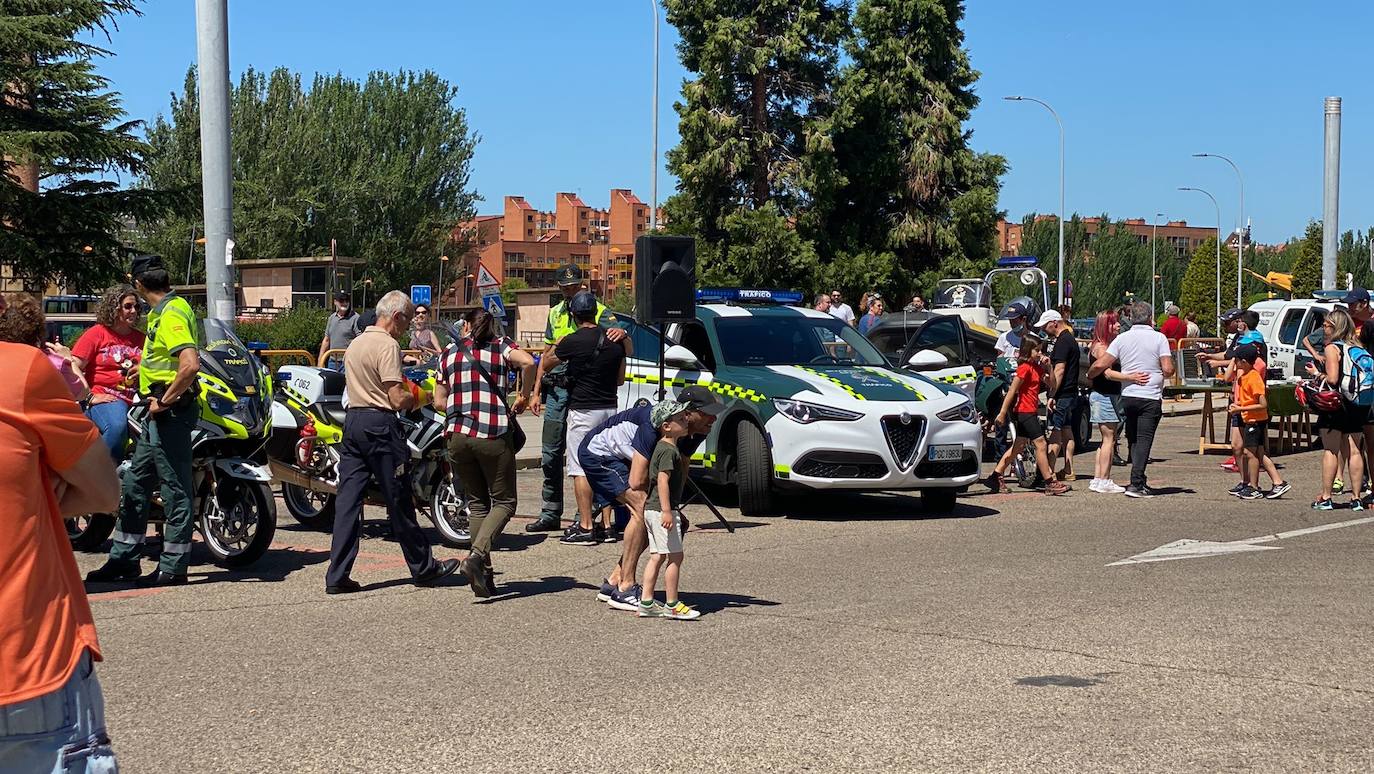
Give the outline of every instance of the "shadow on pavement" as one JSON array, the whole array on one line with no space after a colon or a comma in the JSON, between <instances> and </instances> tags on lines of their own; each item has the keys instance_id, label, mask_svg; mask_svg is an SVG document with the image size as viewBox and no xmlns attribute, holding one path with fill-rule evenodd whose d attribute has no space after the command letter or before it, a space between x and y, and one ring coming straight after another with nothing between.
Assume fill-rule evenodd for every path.
<instances>
[{"instance_id":1,"label":"shadow on pavement","mask_svg":"<svg viewBox=\"0 0 1374 774\"><path fill-rule=\"evenodd\" d=\"M899 494L827 495L812 494L805 501L797 499L785 501L779 511L789 519L820 521L875 521L905 519L910 520L979 518L998 514L999 510L969 503L962 498L951 511L933 512L926 510L918 497Z\"/></svg>"},{"instance_id":2,"label":"shadow on pavement","mask_svg":"<svg viewBox=\"0 0 1374 774\"><path fill-rule=\"evenodd\" d=\"M703 614L713 613L729 609L737 609L757 606L762 607L779 606L778 602L745 595L725 593L709 593L684 593L684 599Z\"/></svg>"},{"instance_id":3,"label":"shadow on pavement","mask_svg":"<svg viewBox=\"0 0 1374 774\"><path fill-rule=\"evenodd\" d=\"M560 533L535 533L511 532L508 525L507 531L501 534L495 541L494 550L499 552L512 551L523 551L543 543L552 535L556 536Z\"/></svg>"},{"instance_id":4,"label":"shadow on pavement","mask_svg":"<svg viewBox=\"0 0 1374 774\"><path fill-rule=\"evenodd\" d=\"M545 594L552 594L579 589L596 591L598 587L567 576L552 576L534 580L502 582L498 576L495 596L477 602L483 604L491 604Z\"/></svg>"}]
</instances>

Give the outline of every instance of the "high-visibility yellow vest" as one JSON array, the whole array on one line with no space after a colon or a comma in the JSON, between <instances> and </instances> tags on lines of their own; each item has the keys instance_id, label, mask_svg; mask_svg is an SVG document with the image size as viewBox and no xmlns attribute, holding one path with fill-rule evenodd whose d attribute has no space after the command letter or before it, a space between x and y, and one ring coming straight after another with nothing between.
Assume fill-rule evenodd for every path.
<instances>
[{"instance_id":1,"label":"high-visibility yellow vest","mask_svg":"<svg viewBox=\"0 0 1374 774\"><path fill-rule=\"evenodd\" d=\"M546 326L545 337L545 343L551 345L567 335L577 330L578 325L568 308L566 299L550 309ZM613 314L607 319L609 309L598 301L596 312L598 324L605 327L614 323L615 319Z\"/></svg>"},{"instance_id":2,"label":"high-visibility yellow vest","mask_svg":"<svg viewBox=\"0 0 1374 774\"><path fill-rule=\"evenodd\" d=\"M154 385L171 383L175 378L178 368L178 354L187 347L198 348L199 333L194 314L188 302L174 293L169 293L148 313L147 330L139 371L139 392L147 396Z\"/></svg>"}]
</instances>

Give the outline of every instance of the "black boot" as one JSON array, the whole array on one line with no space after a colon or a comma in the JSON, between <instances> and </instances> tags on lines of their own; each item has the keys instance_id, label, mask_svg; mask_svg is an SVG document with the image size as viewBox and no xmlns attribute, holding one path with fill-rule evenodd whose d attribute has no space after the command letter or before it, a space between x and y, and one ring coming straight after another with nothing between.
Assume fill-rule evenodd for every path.
<instances>
[{"instance_id":1,"label":"black boot","mask_svg":"<svg viewBox=\"0 0 1374 774\"><path fill-rule=\"evenodd\" d=\"M480 598L492 597L492 589L489 583L483 556L473 552L459 564L459 570L467 579L475 595Z\"/></svg>"},{"instance_id":2,"label":"black boot","mask_svg":"<svg viewBox=\"0 0 1374 774\"><path fill-rule=\"evenodd\" d=\"M86 582L99 583L105 583L139 579L141 575L140 563L136 560L117 560L110 557L105 564L99 568L90 572L86 576Z\"/></svg>"},{"instance_id":3,"label":"black boot","mask_svg":"<svg viewBox=\"0 0 1374 774\"><path fill-rule=\"evenodd\" d=\"M524 527L526 533L557 532L561 530L560 519L549 519L542 516Z\"/></svg>"},{"instance_id":4,"label":"black boot","mask_svg":"<svg viewBox=\"0 0 1374 774\"><path fill-rule=\"evenodd\" d=\"M188 582L187 576L183 574L177 574L165 572L158 569L142 577L137 581L137 585L141 587L164 587L186 585Z\"/></svg>"}]
</instances>

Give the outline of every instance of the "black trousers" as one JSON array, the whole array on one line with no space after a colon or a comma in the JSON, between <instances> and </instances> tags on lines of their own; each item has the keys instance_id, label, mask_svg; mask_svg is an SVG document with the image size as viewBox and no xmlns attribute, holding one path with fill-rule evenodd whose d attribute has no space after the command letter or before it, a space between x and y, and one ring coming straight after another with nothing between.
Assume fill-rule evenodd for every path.
<instances>
[{"instance_id":1,"label":"black trousers","mask_svg":"<svg viewBox=\"0 0 1374 774\"><path fill-rule=\"evenodd\" d=\"M1125 423L1125 430L1129 444L1131 459L1131 486L1139 488L1147 485L1146 470L1156 432L1162 417L1162 401L1158 399L1124 397L1122 401Z\"/></svg>"},{"instance_id":2,"label":"black trousers","mask_svg":"<svg viewBox=\"0 0 1374 774\"><path fill-rule=\"evenodd\" d=\"M391 412L364 410L348 410L340 449L339 480L330 561L326 579L327 585L335 585L348 578L358 553L364 501L371 480L375 478L386 503L392 534L401 546L405 560L413 577L429 571L434 563L428 539L418 525L412 497L410 453L397 416Z\"/></svg>"}]
</instances>

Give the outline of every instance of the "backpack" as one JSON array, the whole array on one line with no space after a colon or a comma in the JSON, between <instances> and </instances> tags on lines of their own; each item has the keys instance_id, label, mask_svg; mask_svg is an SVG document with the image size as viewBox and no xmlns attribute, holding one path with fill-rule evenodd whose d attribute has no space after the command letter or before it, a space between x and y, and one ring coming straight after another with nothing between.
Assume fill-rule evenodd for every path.
<instances>
[{"instance_id":1,"label":"backpack","mask_svg":"<svg viewBox=\"0 0 1374 774\"><path fill-rule=\"evenodd\" d=\"M1356 345L1347 345L1342 353L1341 374L1339 385L1339 391L1343 398L1358 406L1365 407L1374 406L1374 357L1363 347Z\"/></svg>"}]
</instances>

